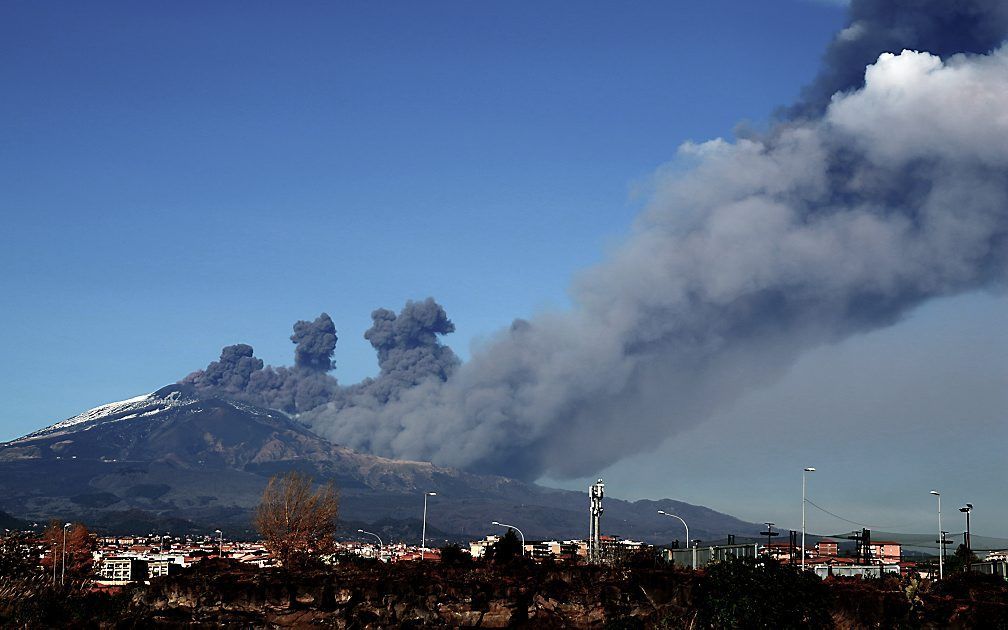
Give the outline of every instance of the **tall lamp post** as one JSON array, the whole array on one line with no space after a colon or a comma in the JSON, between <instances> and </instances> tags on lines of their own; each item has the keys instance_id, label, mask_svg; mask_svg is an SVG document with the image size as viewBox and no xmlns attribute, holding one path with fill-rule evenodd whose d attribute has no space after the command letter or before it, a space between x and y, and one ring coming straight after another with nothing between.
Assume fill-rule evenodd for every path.
<instances>
[{"instance_id":1,"label":"tall lamp post","mask_svg":"<svg viewBox=\"0 0 1008 630\"><path fill-rule=\"evenodd\" d=\"M66 547L67 530L73 525L70 523L66 523L63 527L63 547L62 551L61 574L60 582L63 586L65 578Z\"/></svg>"},{"instance_id":2,"label":"tall lamp post","mask_svg":"<svg viewBox=\"0 0 1008 630\"><path fill-rule=\"evenodd\" d=\"M805 552L806 544L805 540L806 534L806 505L807 501L806 496L806 473L815 472L815 467L807 467L803 469L802 480L802 520L801 565L801 569L805 571Z\"/></svg>"},{"instance_id":3,"label":"tall lamp post","mask_svg":"<svg viewBox=\"0 0 1008 630\"><path fill-rule=\"evenodd\" d=\"M677 515L669 513L663 510L658 510L658 514L674 518L679 520L684 526L686 533L686 547L689 548L690 546L690 539L688 526L682 518Z\"/></svg>"},{"instance_id":4,"label":"tall lamp post","mask_svg":"<svg viewBox=\"0 0 1008 630\"><path fill-rule=\"evenodd\" d=\"M522 545L522 556L526 555L525 554L525 538L521 530L515 526L502 523L497 521L493 521L491 525L513 529L518 532L521 537Z\"/></svg>"},{"instance_id":5,"label":"tall lamp post","mask_svg":"<svg viewBox=\"0 0 1008 630\"><path fill-rule=\"evenodd\" d=\"M939 556L939 579L943 579L943 564L944 546L943 542L944 540L941 517L941 494L936 490L931 490L929 493L937 497L938 517L938 528L940 549Z\"/></svg>"},{"instance_id":6,"label":"tall lamp post","mask_svg":"<svg viewBox=\"0 0 1008 630\"><path fill-rule=\"evenodd\" d=\"M428 497L437 496L437 492L425 492L424 497L424 505L423 518L422 533L421 556L422 560L426 551L426 525L427 507Z\"/></svg>"},{"instance_id":7,"label":"tall lamp post","mask_svg":"<svg viewBox=\"0 0 1008 630\"><path fill-rule=\"evenodd\" d=\"M688 526L684 519L683 519L677 515L669 513L663 510L658 510L658 514L677 519L682 523L686 531L686 546L688 550L691 545ZM695 552L692 556L691 564L694 569L696 569L695 561L696 559Z\"/></svg>"},{"instance_id":8,"label":"tall lamp post","mask_svg":"<svg viewBox=\"0 0 1008 630\"><path fill-rule=\"evenodd\" d=\"M959 508L959 511L966 514L966 540L965 540L967 551L971 554L971 544L970 521L970 513L973 508L973 504L968 503L963 507Z\"/></svg>"},{"instance_id":9,"label":"tall lamp post","mask_svg":"<svg viewBox=\"0 0 1008 630\"><path fill-rule=\"evenodd\" d=\"M382 540L379 535L375 533L361 529L358 529L356 532L373 536L378 540L379 546L379 552L378 556L381 560L381 553L383 548L383 544Z\"/></svg>"}]
</instances>

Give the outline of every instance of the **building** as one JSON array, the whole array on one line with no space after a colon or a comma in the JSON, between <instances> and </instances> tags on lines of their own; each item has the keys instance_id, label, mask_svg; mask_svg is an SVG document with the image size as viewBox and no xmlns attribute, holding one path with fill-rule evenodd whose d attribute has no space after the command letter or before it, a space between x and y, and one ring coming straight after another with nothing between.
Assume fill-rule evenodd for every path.
<instances>
[{"instance_id":1,"label":"building","mask_svg":"<svg viewBox=\"0 0 1008 630\"><path fill-rule=\"evenodd\" d=\"M887 564L899 563L901 560L901 543L890 541L871 541L869 544L869 550L870 556L873 562Z\"/></svg>"},{"instance_id":2,"label":"building","mask_svg":"<svg viewBox=\"0 0 1008 630\"><path fill-rule=\"evenodd\" d=\"M970 564L970 570L974 572L990 575L997 575L1008 580L1008 561L1002 560L991 560L983 562Z\"/></svg>"},{"instance_id":3,"label":"building","mask_svg":"<svg viewBox=\"0 0 1008 630\"><path fill-rule=\"evenodd\" d=\"M900 575L900 564L879 564L865 565L849 564L845 565L841 564L817 564L812 567L813 571L821 578L832 576L859 577L879 577L883 574L887 573Z\"/></svg>"},{"instance_id":4,"label":"building","mask_svg":"<svg viewBox=\"0 0 1008 630\"><path fill-rule=\"evenodd\" d=\"M101 565L100 574L103 581L118 583L124 583L147 580L148 576L148 561L135 557L115 556L104 558Z\"/></svg>"},{"instance_id":5,"label":"building","mask_svg":"<svg viewBox=\"0 0 1008 630\"><path fill-rule=\"evenodd\" d=\"M470 542L470 555L474 558L481 558L485 556L487 549L500 540L501 537L497 535L489 535L482 540Z\"/></svg>"},{"instance_id":6,"label":"building","mask_svg":"<svg viewBox=\"0 0 1008 630\"><path fill-rule=\"evenodd\" d=\"M695 547L684 549L665 549L665 559L677 567L698 568L717 562L725 561L730 558L755 558L759 555L760 545L755 543L748 544L738 544L703 547Z\"/></svg>"},{"instance_id":7,"label":"building","mask_svg":"<svg viewBox=\"0 0 1008 630\"><path fill-rule=\"evenodd\" d=\"M561 559L572 559L579 555L580 541L571 540L565 541L550 541L544 544L549 545L550 553L554 558Z\"/></svg>"},{"instance_id":8,"label":"building","mask_svg":"<svg viewBox=\"0 0 1008 630\"><path fill-rule=\"evenodd\" d=\"M774 542L763 546L763 550L765 554L780 562L789 562L793 558L800 562L800 557L799 546L795 546L788 542Z\"/></svg>"},{"instance_id":9,"label":"building","mask_svg":"<svg viewBox=\"0 0 1008 630\"><path fill-rule=\"evenodd\" d=\"M149 579L162 576L174 575L182 569L182 565L167 558L151 559L146 561L147 565L147 574L146 579Z\"/></svg>"},{"instance_id":10,"label":"building","mask_svg":"<svg viewBox=\"0 0 1008 630\"><path fill-rule=\"evenodd\" d=\"M839 544L834 541L820 540L815 546L815 551L818 556L823 557L836 557L839 553Z\"/></svg>"}]
</instances>

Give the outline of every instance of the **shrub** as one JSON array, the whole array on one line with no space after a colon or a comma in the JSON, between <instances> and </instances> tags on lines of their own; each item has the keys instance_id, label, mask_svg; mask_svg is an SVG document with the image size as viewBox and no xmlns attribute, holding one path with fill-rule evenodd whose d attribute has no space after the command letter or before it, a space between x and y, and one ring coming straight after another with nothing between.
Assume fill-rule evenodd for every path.
<instances>
[{"instance_id":1,"label":"shrub","mask_svg":"<svg viewBox=\"0 0 1008 630\"><path fill-rule=\"evenodd\" d=\"M698 601L699 619L708 626L722 628L823 628L832 626L829 611L829 590L815 574L771 560L736 558L715 564L708 569L700 590Z\"/></svg>"}]
</instances>

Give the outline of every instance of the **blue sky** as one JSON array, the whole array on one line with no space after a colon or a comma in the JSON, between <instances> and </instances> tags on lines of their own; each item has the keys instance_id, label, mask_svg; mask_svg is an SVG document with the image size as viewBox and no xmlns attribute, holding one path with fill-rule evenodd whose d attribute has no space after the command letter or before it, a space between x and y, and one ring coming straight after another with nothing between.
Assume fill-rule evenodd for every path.
<instances>
[{"instance_id":1,"label":"blue sky","mask_svg":"<svg viewBox=\"0 0 1008 630\"><path fill-rule=\"evenodd\" d=\"M0 205L6 218L0 241L5 307L0 315L5 357L0 437L10 437L97 403L158 387L208 363L227 342L248 341L269 363L291 363L290 324L329 311L340 330L336 376L348 383L377 371L374 354L362 337L374 307L398 308L408 299L435 296L459 327L449 342L464 356L470 340L546 305L563 305L570 276L595 260L628 226L638 207L631 191L686 140L728 134L744 118L761 121L814 74L820 50L843 18L838 8L810 3L651 3L614 13L606 3L515 7L509 3L305 3L281 9L268 3L223 3L156 9L132 4L6 3L0 26L0 79L6 87L0 107L5 139L0 145Z\"/></svg>"},{"instance_id":2,"label":"blue sky","mask_svg":"<svg viewBox=\"0 0 1008 630\"><path fill-rule=\"evenodd\" d=\"M336 377L350 383L378 371L373 353L362 337L372 309L434 295L458 326L448 342L464 357L471 341L545 307L564 306L571 276L596 260L624 234L643 200L633 193L684 141L729 136L742 120L760 125L814 76L824 45L843 23L843 7L834 3L782 1L768 2L644 2L631 5L538 3L174 3L155 8L134 3L8 2L0 10L0 119L4 120L0 153L0 247L1 439L12 438L98 404L150 391L207 364L226 343L248 342L267 363L290 364L290 324L326 310L339 328ZM1007 310L1004 297L967 296L924 307L905 324L820 351L797 370L821 389L790 375L775 388L777 402L796 392L820 391L870 357L886 347L886 360L923 345L936 358L956 351L957 364L1005 383L1006 370L995 343L962 343L962 325L984 340L997 339ZM718 470L663 470L669 446L617 466L611 474L626 481L618 496L675 496L756 520L764 507L747 503L748 489L713 489ZM1006 401L980 377L963 379L959 411L990 418ZM763 462L768 485L791 483L779 457ZM688 477L672 486L641 480L640 469ZM925 361L911 364L923 381L949 383ZM708 425L731 432L730 413ZM875 409L886 409L898 396L891 389ZM780 410L764 400L764 415ZM842 499L855 507L857 492Z\"/></svg>"}]
</instances>

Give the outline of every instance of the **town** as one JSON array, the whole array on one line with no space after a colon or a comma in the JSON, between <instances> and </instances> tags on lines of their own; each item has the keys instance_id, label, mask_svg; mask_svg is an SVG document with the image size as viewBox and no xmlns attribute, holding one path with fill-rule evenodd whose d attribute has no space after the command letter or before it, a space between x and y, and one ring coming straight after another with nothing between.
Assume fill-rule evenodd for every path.
<instances>
[{"instance_id":1,"label":"town","mask_svg":"<svg viewBox=\"0 0 1008 630\"><path fill-rule=\"evenodd\" d=\"M232 541L226 538L159 535L97 537L94 558L96 570L95 588L113 587L172 574L208 558L223 558L261 568L278 566L276 560L261 542ZM904 559L901 554L901 543L890 541L871 541L863 554L841 555L839 549L841 541L822 539L809 548L805 556L808 567L820 576L878 576L882 573L915 574L922 578L934 578L933 562L922 563ZM734 539L724 544L693 547L689 549L651 548L662 559L676 566L688 568L700 568L728 557L770 558L786 564L799 564L800 549L788 543L755 543L737 544ZM425 548L401 542L386 545L360 541L337 542L337 551L325 559L330 562L338 562L340 558L353 557L379 560L383 562L440 561L440 548ZM521 552L533 561L582 561L588 557L590 545L588 540L525 541ZM601 536L603 558L620 558L650 547L643 542L622 539L617 536ZM972 570L1005 576L1008 568L1008 550L988 551L983 559L972 564ZM465 552L475 559L483 558L489 549L504 537L489 534L483 539L471 542Z\"/></svg>"},{"instance_id":2,"label":"town","mask_svg":"<svg viewBox=\"0 0 1008 630\"><path fill-rule=\"evenodd\" d=\"M282 495L284 518L315 522L316 530L286 531L281 541L231 539L221 529L204 536L157 534L115 536L92 534L83 524L53 522L39 539L29 530L20 544L30 547L39 567L52 567L54 584L57 579L57 565L65 575L68 553L77 559L78 578L84 578L95 590L110 589L172 575L207 559L226 560L263 569L284 566L284 558L293 565L291 546L300 544L304 552L323 564L334 565L354 559L366 559L389 563L442 560L443 553L464 554L473 560L487 559L508 542L514 554L533 562L588 564L618 564L632 557L646 556L673 567L696 571L729 559L767 560L808 570L823 579L831 576L877 578L886 574L930 580L943 578L946 571L970 571L1008 578L1008 549L987 550L983 559L974 556L969 532L964 532L963 542L950 559L947 552L950 541L943 530L938 558L919 552L907 558L899 541L873 539L868 528L844 538L818 537L812 545L803 546L806 532L789 531L789 541L775 542L774 523L766 522L765 541L730 535L720 542L688 540L688 525L680 517L658 510L663 515L679 519L686 528L688 544L654 545L602 532L604 484L600 478L588 491L589 537L575 540L527 540L519 527L495 521L489 524L507 534L490 534L463 547L454 543L439 547L426 536L426 498L436 493L425 493L423 529L419 546L403 541L386 541L376 532L357 528L356 535L339 541L332 535L338 504L331 485L314 491L311 479L293 472L282 477L275 477L266 489L256 522L263 535L268 532L270 507ZM310 544L305 541L321 536L327 543ZM294 509L287 505L293 495L299 499ZM277 557L282 548L288 555Z\"/></svg>"}]
</instances>

